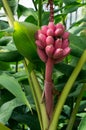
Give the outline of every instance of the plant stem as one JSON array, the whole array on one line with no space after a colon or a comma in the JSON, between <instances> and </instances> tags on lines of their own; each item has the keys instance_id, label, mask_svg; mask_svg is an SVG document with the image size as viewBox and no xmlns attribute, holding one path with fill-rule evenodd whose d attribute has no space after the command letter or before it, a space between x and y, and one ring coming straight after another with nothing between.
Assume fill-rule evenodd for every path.
<instances>
[{"instance_id":1,"label":"plant stem","mask_svg":"<svg viewBox=\"0 0 86 130\"><path fill-rule=\"evenodd\" d=\"M24 60L25 68L27 73L28 79L30 85L31 91L33 96L37 111L40 124L41 128L41 130L47 130L48 126L49 126L49 122L46 111L45 104L43 103L41 103L41 97L42 93L41 88L39 84L34 71L30 68L29 69L28 71L28 65L29 63L28 64L26 59ZM30 69L30 73L29 71ZM30 64L29 66L30 67Z\"/></svg>"},{"instance_id":2,"label":"plant stem","mask_svg":"<svg viewBox=\"0 0 86 130\"><path fill-rule=\"evenodd\" d=\"M52 74L54 63L52 58L48 58L47 62L46 63L46 67L45 76L45 80L48 82L52 82Z\"/></svg>"},{"instance_id":3,"label":"plant stem","mask_svg":"<svg viewBox=\"0 0 86 130\"><path fill-rule=\"evenodd\" d=\"M35 10L37 11L37 7L35 2L36 1L32 0Z\"/></svg>"},{"instance_id":4,"label":"plant stem","mask_svg":"<svg viewBox=\"0 0 86 130\"><path fill-rule=\"evenodd\" d=\"M78 110L80 103L81 100L85 91L86 91L86 82L82 87L79 95L76 101L76 103L71 115L68 125L66 130L72 130L73 125L76 117L76 114Z\"/></svg>"},{"instance_id":5,"label":"plant stem","mask_svg":"<svg viewBox=\"0 0 86 130\"><path fill-rule=\"evenodd\" d=\"M53 4L53 0L49 0L50 8L50 20L48 21L53 22L54 22L54 11Z\"/></svg>"},{"instance_id":6,"label":"plant stem","mask_svg":"<svg viewBox=\"0 0 86 130\"><path fill-rule=\"evenodd\" d=\"M50 58L48 58L46 65L45 79L44 92L45 96L46 108L49 119L51 118L53 110L53 91L52 93L53 89L52 77L52 73L54 64L52 59Z\"/></svg>"},{"instance_id":7,"label":"plant stem","mask_svg":"<svg viewBox=\"0 0 86 130\"><path fill-rule=\"evenodd\" d=\"M10 26L14 26L14 22L15 20L13 16L12 12L10 8L7 0L2 0L4 9L6 14L7 15Z\"/></svg>"},{"instance_id":8,"label":"plant stem","mask_svg":"<svg viewBox=\"0 0 86 130\"><path fill-rule=\"evenodd\" d=\"M50 124L49 130L56 130L59 119L63 106L70 91L77 77L83 66L86 61L86 50L85 50L82 55L77 64L77 65L71 75L69 79L64 87L64 88L59 99L58 103L56 105L54 113Z\"/></svg>"},{"instance_id":9,"label":"plant stem","mask_svg":"<svg viewBox=\"0 0 86 130\"><path fill-rule=\"evenodd\" d=\"M17 60L15 68L15 72L18 72L18 62Z\"/></svg>"},{"instance_id":10,"label":"plant stem","mask_svg":"<svg viewBox=\"0 0 86 130\"><path fill-rule=\"evenodd\" d=\"M28 59L24 59L24 63L25 69L27 74L30 87L33 97L36 107L37 111L40 124L42 130L43 127L41 114L39 106L37 97L35 92L35 88L34 90L33 86L34 88L33 83L31 79L30 73L28 69L28 64L29 64L27 60Z\"/></svg>"},{"instance_id":11,"label":"plant stem","mask_svg":"<svg viewBox=\"0 0 86 130\"><path fill-rule=\"evenodd\" d=\"M38 26L41 27L42 23L42 0L39 0L38 9Z\"/></svg>"}]
</instances>

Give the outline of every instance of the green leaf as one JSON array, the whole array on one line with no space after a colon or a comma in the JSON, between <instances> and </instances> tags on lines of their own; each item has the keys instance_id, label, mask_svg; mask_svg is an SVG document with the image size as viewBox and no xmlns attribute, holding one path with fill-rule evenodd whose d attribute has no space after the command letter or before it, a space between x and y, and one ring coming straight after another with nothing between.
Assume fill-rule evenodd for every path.
<instances>
[{"instance_id":1,"label":"green leaf","mask_svg":"<svg viewBox=\"0 0 86 130\"><path fill-rule=\"evenodd\" d=\"M1 44L7 44L7 45L3 46L0 47L0 61L3 61L3 62L16 62L16 61L19 61L23 59L23 56L17 50L13 42L12 37L9 37L9 39L8 39L8 37L7 38L6 37L4 37L0 39L1 40L0 42L1 42ZM7 43L8 41L9 43ZM5 39L6 38L6 39ZM10 41L9 40L10 40Z\"/></svg>"},{"instance_id":2,"label":"green leaf","mask_svg":"<svg viewBox=\"0 0 86 130\"><path fill-rule=\"evenodd\" d=\"M6 124L12 113L13 109L21 105L23 105L22 101L21 101L16 98L3 104L0 108L0 122L4 124ZM10 107L9 108L9 106L10 106Z\"/></svg>"},{"instance_id":3,"label":"green leaf","mask_svg":"<svg viewBox=\"0 0 86 130\"><path fill-rule=\"evenodd\" d=\"M12 34L11 33L13 32L13 28L12 27L8 27L8 28L5 29L4 27L4 29L0 31L0 38L7 36L11 36ZM3 26L4 26L4 25L3 24Z\"/></svg>"},{"instance_id":4,"label":"green leaf","mask_svg":"<svg viewBox=\"0 0 86 130\"><path fill-rule=\"evenodd\" d=\"M35 9L29 8L27 8L22 5L19 4L18 7L18 17L22 16L20 15L27 16L33 16L36 21L38 20L38 18L37 13L33 10Z\"/></svg>"},{"instance_id":5,"label":"green leaf","mask_svg":"<svg viewBox=\"0 0 86 130\"><path fill-rule=\"evenodd\" d=\"M22 54L21 56L17 50L16 51L2 52L0 52L0 61L7 62L14 62L19 61L23 59Z\"/></svg>"},{"instance_id":6,"label":"green leaf","mask_svg":"<svg viewBox=\"0 0 86 130\"><path fill-rule=\"evenodd\" d=\"M36 63L39 58L37 54L35 42L35 34L38 28L38 27L33 24L25 22L19 22L21 23L17 22L14 22L14 35L13 33L14 42L19 52L30 61L32 62L36 61Z\"/></svg>"},{"instance_id":7,"label":"green leaf","mask_svg":"<svg viewBox=\"0 0 86 130\"><path fill-rule=\"evenodd\" d=\"M5 74L2 74L0 77L0 84L4 87L9 91L17 98L23 103L25 104L31 109L30 105L26 97L24 92L23 92L21 87L17 80L16 79Z\"/></svg>"},{"instance_id":8,"label":"green leaf","mask_svg":"<svg viewBox=\"0 0 86 130\"><path fill-rule=\"evenodd\" d=\"M5 45L9 42L11 42L9 41L13 38L7 36L3 36L5 37L0 38L0 46L4 46Z\"/></svg>"},{"instance_id":9,"label":"green leaf","mask_svg":"<svg viewBox=\"0 0 86 130\"><path fill-rule=\"evenodd\" d=\"M42 17L42 23L43 25L47 25L49 23L49 19L47 18L49 18L49 14L51 13L47 12L43 12Z\"/></svg>"},{"instance_id":10,"label":"green leaf","mask_svg":"<svg viewBox=\"0 0 86 130\"><path fill-rule=\"evenodd\" d=\"M68 5L69 4L71 4L75 2L82 2L82 0L62 0L64 3Z\"/></svg>"},{"instance_id":11,"label":"green leaf","mask_svg":"<svg viewBox=\"0 0 86 130\"><path fill-rule=\"evenodd\" d=\"M82 110L84 110L86 106L86 100L82 100L80 103L80 104L78 112L79 112L77 116L83 117L86 116L86 112ZM85 92L86 94L86 91ZM83 96L84 98L84 95Z\"/></svg>"},{"instance_id":12,"label":"green leaf","mask_svg":"<svg viewBox=\"0 0 86 130\"><path fill-rule=\"evenodd\" d=\"M9 26L7 22L3 20L0 20L0 29L5 29Z\"/></svg>"},{"instance_id":13,"label":"green leaf","mask_svg":"<svg viewBox=\"0 0 86 130\"><path fill-rule=\"evenodd\" d=\"M10 67L9 63L8 63L1 61L0 62L0 70L8 70Z\"/></svg>"},{"instance_id":14,"label":"green leaf","mask_svg":"<svg viewBox=\"0 0 86 130\"><path fill-rule=\"evenodd\" d=\"M59 14L54 17L55 21L56 24L62 21L62 17L63 18L65 19L67 14Z\"/></svg>"},{"instance_id":15,"label":"green leaf","mask_svg":"<svg viewBox=\"0 0 86 130\"><path fill-rule=\"evenodd\" d=\"M79 130L85 130L86 128L86 115L81 121L79 126L78 129Z\"/></svg>"},{"instance_id":16,"label":"green leaf","mask_svg":"<svg viewBox=\"0 0 86 130\"><path fill-rule=\"evenodd\" d=\"M0 130L11 130L5 126L4 125L0 123Z\"/></svg>"},{"instance_id":17,"label":"green leaf","mask_svg":"<svg viewBox=\"0 0 86 130\"><path fill-rule=\"evenodd\" d=\"M59 82L62 83L63 82L64 83L64 80L66 82L67 79L68 79L68 77L70 76L74 68L75 68L76 65L76 66L78 61L75 64L74 66L70 64L60 63L59 64L55 65L55 69L60 72L64 75L63 77L62 80L61 80L61 77L60 77L60 81L57 82ZM83 70L81 70L80 74L78 75L76 82L78 81L80 83L86 82L86 78L85 77L86 77L86 69L84 67ZM61 81L63 81L61 82ZM59 78L59 77L58 77ZM57 79L56 79L57 80Z\"/></svg>"},{"instance_id":18,"label":"green leaf","mask_svg":"<svg viewBox=\"0 0 86 130\"><path fill-rule=\"evenodd\" d=\"M86 24L85 23L81 25L82 21L85 22L86 22L86 19L82 18L84 19L82 19L74 24L72 24L70 29L69 30L70 32L76 35L81 35L82 32L86 30ZM83 34L85 35L85 31Z\"/></svg>"},{"instance_id":19,"label":"green leaf","mask_svg":"<svg viewBox=\"0 0 86 130\"><path fill-rule=\"evenodd\" d=\"M25 22L33 23L33 24L37 25L37 23L38 23L32 15L30 16L28 16L25 20Z\"/></svg>"},{"instance_id":20,"label":"green leaf","mask_svg":"<svg viewBox=\"0 0 86 130\"><path fill-rule=\"evenodd\" d=\"M64 7L64 13L69 14L67 13L71 13L75 11L80 7L84 6L85 4L80 3L76 2L72 2L74 3L69 4Z\"/></svg>"},{"instance_id":21,"label":"green leaf","mask_svg":"<svg viewBox=\"0 0 86 130\"><path fill-rule=\"evenodd\" d=\"M86 43L85 45L86 37L86 36L77 36L73 34L70 34L69 40L70 40L71 53L73 56L80 57L85 49L86 49Z\"/></svg>"},{"instance_id":22,"label":"green leaf","mask_svg":"<svg viewBox=\"0 0 86 130\"><path fill-rule=\"evenodd\" d=\"M77 21L71 24L69 31L74 34L78 34L82 29L83 27L85 30L86 26L86 22L85 24L86 20L86 17L85 16L83 17ZM83 23L83 24L82 25L82 23ZM80 25L80 26L79 27L79 25ZM78 28L79 28L79 29L78 30Z\"/></svg>"},{"instance_id":23,"label":"green leaf","mask_svg":"<svg viewBox=\"0 0 86 130\"><path fill-rule=\"evenodd\" d=\"M23 80L26 80L28 78L26 73L25 70L21 70L21 71L16 72L18 73L13 74L13 75L19 82Z\"/></svg>"},{"instance_id":24,"label":"green leaf","mask_svg":"<svg viewBox=\"0 0 86 130\"><path fill-rule=\"evenodd\" d=\"M86 116L86 112L79 112L81 113L77 113L77 116L81 118L84 118ZM86 107L86 102L85 105ZM85 108L85 107L84 106L84 108ZM82 109L82 111L83 111L83 110Z\"/></svg>"},{"instance_id":25,"label":"green leaf","mask_svg":"<svg viewBox=\"0 0 86 130\"><path fill-rule=\"evenodd\" d=\"M33 114L32 115L30 111L27 113L21 113L21 111L16 111L18 110L14 111L11 117L12 119L17 120L15 121L22 123L20 124L24 124L28 125L31 130L41 130L40 127L39 120L38 122L38 117L36 111L33 110Z\"/></svg>"},{"instance_id":26,"label":"green leaf","mask_svg":"<svg viewBox=\"0 0 86 130\"><path fill-rule=\"evenodd\" d=\"M9 5L14 15L16 13L18 6L18 0L8 0Z\"/></svg>"}]
</instances>

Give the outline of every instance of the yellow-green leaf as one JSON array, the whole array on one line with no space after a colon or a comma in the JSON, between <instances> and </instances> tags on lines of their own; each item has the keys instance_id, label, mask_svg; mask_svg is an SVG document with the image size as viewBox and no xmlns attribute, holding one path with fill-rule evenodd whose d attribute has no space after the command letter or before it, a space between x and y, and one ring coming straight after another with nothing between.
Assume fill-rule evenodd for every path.
<instances>
[{"instance_id":1,"label":"yellow-green leaf","mask_svg":"<svg viewBox=\"0 0 86 130\"><path fill-rule=\"evenodd\" d=\"M12 130L2 124L1 122L0 125L0 130Z\"/></svg>"}]
</instances>

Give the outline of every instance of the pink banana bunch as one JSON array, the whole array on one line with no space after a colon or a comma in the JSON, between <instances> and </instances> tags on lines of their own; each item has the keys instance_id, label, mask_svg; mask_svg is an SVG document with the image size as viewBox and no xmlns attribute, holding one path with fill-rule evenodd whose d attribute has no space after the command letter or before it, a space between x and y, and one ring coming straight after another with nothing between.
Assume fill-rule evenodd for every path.
<instances>
[{"instance_id":1,"label":"pink banana bunch","mask_svg":"<svg viewBox=\"0 0 86 130\"><path fill-rule=\"evenodd\" d=\"M39 56L42 61L46 63L48 58L52 58L54 63L55 64L61 61L69 54L71 49L70 50L68 38L69 36L69 32L65 31L65 29L64 25L63 25L60 23L56 24L56 26L53 22L49 22L49 24L47 25L42 26L40 30L37 31L36 35L36 39L37 51Z\"/></svg>"},{"instance_id":2,"label":"pink banana bunch","mask_svg":"<svg viewBox=\"0 0 86 130\"><path fill-rule=\"evenodd\" d=\"M52 73L54 64L55 64L61 61L69 54L71 49L70 50L68 38L70 33L65 31L65 27L60 23L56 24L56 26L53 22L49 22L48 26L46 25L42 26L40 30L37 31L36 35L36 39L37 51L40 58L44 63L45 61L46 66L45 70L45 74L44 89L43 96L41 97L45 98L45 101L47 114L49 118L49 121L52 117L53 109L53 89L54 85L52 79Z\"/></svg>"}]
</instances>

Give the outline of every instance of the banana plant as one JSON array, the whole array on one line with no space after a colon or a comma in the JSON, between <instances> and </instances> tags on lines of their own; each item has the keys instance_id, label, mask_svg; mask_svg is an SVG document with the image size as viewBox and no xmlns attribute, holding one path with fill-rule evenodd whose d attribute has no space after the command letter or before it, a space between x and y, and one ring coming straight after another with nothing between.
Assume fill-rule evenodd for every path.
<instances>
[{"instance_id":1,"label":"banana plant","mask_svg":"<svg viewBox=\"0 0 86 130\"><path fill-rule=\"evenodd\" d=\"M31 23L25 22L21 22L15 21L10 10L9 5L6 0L5 1L7 2L5 4L3 0L3 4L6 10L5 10L11 22L10 22L14 29L13 36L14 41L15 45L18 50L18 51L24 58L24 60L23 60L31 90L35 104L40 124L41 130L57 130L57 128L62 109L68 96L71 89L84 65L86 61L86 47L78 48L78 44L74 43L73 38L79 39L76 35L75 37L67 31L66 30L64 25L60 23L56 24L54 24L54 17L53 0L49 0L47 6L50 5L50 13L49 24L47 25L41 26L41 22L42 22L41 18L42 8L39 8L42 7L42 2L43 1L39 0L39 7L38 13L39 15L38 26ZM64 87L54 108L53 92L54 84L52 80L52 76L54 65L59 63L60 62L70 53L74 56L77 48L78 50L79 58L77 63L68 80L64 86ZM86 91L86 84L84 84L80 92L80 97L77 98L76 105L72 113L67 130L72 130L73 125L75 118L76 113L77 113L80 102L83 96L84 91ZM45 71L44 88L43 93L40 84L38 80L35 72L38 65L42 68L45 63ZM71 121L73 118L73 122L71 126ZM81 37L82 36L78 37L81 38ZM80 42L79 45L81 45Z\"/></svg>"},{"instance_id":2,"label":"banana plant","mask_svg":"<svg viewBox=\"0 0 86 130\"><path fill-rule=\"evenodd\" d=\"M39 83L38 82L33 69L35 68L30 69L30 71L27 69L29 69L28 66L30 67L27 62L25 62L27 70L28 77L31 88L33 94L34 100L36 105L39 118L39 119L41 126L42 129L45 130L46 128L50 130L56 130L57 128L57 122L58 122L61 111L66 99L68 94L69 94L70 90L72 87L77 77L83 66L86 61L85 54L86 56L86 50L85 50L82 55L78 63L77 62L77 66L72 73L63 90L61 96L60 94L59 102L57 104L52 117L51 116L51 120L49 119L50 117L49 113L47 114L45 105L44 101L42 104L40 99L42 99L42 94ZM24 42L22 42L22 36L21 39L20 38L21 35L19 35L19 37L17 37L18 35L17 36L18 32L20 34L20 30L18 30L18 27L16 31L16 26L15 26L17 23L16 21L14 24L14 30L15 29L13 37L14 37L14 41L16 39L15 43L18 49L19 46L19 49L18 50L23 48L23 45L25 41L26 43L26 38ZM30 54L29 50L30 48L26 46L28 51L28 53L27 53L26 49L22 51L20 53L28 59L29 59L29 63L30 61L31 63L30 59L31 57L29 58ZM21 25L24 23L18 23L18 25L21 26L21 31L22 30L22 26ZM18 43L20 39L21 47L20 46ZM28 39L27 41L29 45L30 41L30 40ZM25 32L23 30L22 33L23 31L22 35L24 35ZM25 53L29 56L27 57L24 53L24 52L25 50ZM27 31L27 26L24 26L26 29ZM48 105L48 106L50 110L49 103ZM34 35L35 33L37 31L34 31ZM34 36L33 34L33 38L34 40ZM39 55L41 54L39 53L38 53ZM32 59L34 59L33 57ZM48 92L49 94L49 91Z\"/></svg>"}]
</instances>

